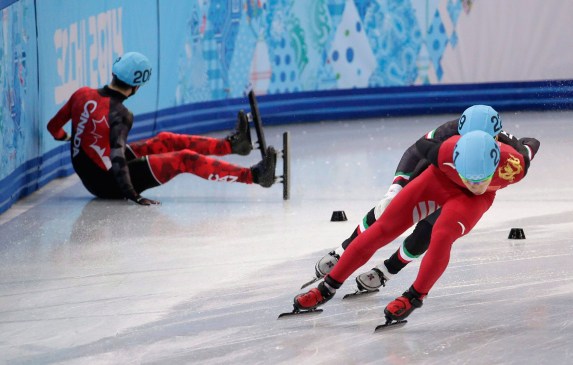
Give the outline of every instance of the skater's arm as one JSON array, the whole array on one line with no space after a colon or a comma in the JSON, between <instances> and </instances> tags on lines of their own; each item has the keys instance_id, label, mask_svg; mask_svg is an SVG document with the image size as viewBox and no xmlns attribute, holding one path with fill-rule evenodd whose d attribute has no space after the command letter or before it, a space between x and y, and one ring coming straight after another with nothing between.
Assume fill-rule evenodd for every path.
<instances>
[{"instance_id":1,"label":"skater's arm","mask_svg":"<svg viewBox=\"0 0 573 365\"><path fill-rule=\"evenodd\" d=\"M441 144L439 141L431 139L424 140L420 140L416 142L416 147L419 154L426 160L433 165L438 166L438 154Z\"/></svg>"},{"instance_id":2,"label":"skater's arm","mask_svg":"<svg viewBox=\"0 0 573 365\"><path fill-rule=\"evenodd\" d=\"M420 174L429 164L427 161L422 161L426 158L418 152L417 143L428 140L432 140L440 142L444 141L450 137L457 134L457 120L453 120L445 123L427 133L405 151L397 167L394 178L393 184L397 184L403 187L416 176Z\"/></svg>"},{"instance_id":3,"label":"skater's arm","mask_svg":"<svg viewBox=\"0 0 573 365\"><path fill-rule=\"evenodd\" d=\"M523 138L519 139L519 148L515 149L523 156L525 166L524 171L524 175L527 174L530 164L531 160L533 159L537 152L540 146L540 142L537 139L528 137Z\"/></svg>"},{"instance_id":4,"label":"skater's arm","mask_svg":"<svg viewBox=\"0 0 573 365\"><path fill-rule=\"evenodd\" d=\"M129 199L136 202L140 197L133 187L130 176L125 153L127 142L127 137L133 121L133 115L125 109L125 112L120 115L110 118L110 156L112 164L111 171L117 183L125 198Z\"/></svg>"},{"instance_id":5,"label":"skater's arm","mask_svg":"<svg viewBox=\"0 0 573 365\"><path fill-rule=\"evenodd\" d=\"M534 138L529 137L526 137L519 139L520 144L526 149L525 155L529 160L533 160L534 156L536 155L538 150L540 146L540 141Z\"/></svg>"},{"instance_id":6,"label":"skater's arm","mask_svg":"<svg viewBox=\"0 0 573 365\"><path fill-rule=\"evenodd\" d=\"M411 177L411 181L412 180L418 176L425 170L429 167L431 163L427 160L425 159L421 159L416 167L412 173Z\"/></svg>"},{"instance_id":7,"label":"skater's arm","mask_svg":"<svg viewBox=\"0 0 573 365\"><path fill-rule=\"evenodd\" d=\"M66 103L47 124L47 128L49 132L53 137L55 139L59 141L69 141L72 137L62 128L71 118L71 108L73 101L74 94Z\"/></svg>"},{"instance_id":8,"label":"skater's arm","mask_svg":"<svg viewBox=\"0 0 573 365\"><path fill-rule=\"evenodd\" d=\"M539 148L540 144L538 140L534 138L526 137L519 139L513 135L506 132L507 131L501 131L498 136L498 141L512 147L524 157L525 163L525 170L527 171L531 160L533 159Z\"/></svg>"}]
</instances>

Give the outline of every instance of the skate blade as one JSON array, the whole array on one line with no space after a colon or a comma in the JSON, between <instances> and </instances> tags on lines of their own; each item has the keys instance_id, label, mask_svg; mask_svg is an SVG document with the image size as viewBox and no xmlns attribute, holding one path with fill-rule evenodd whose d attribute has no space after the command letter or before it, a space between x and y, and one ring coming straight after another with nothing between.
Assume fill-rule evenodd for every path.
<instances>
[{"instance_id":1,"label":"skate blade","mask_svg":"<svg viewBox=\"0 0 573 365\"><path fill-rule=\"evenodd\" d=\"M303 289L312 284L322 279L322 278L315 277L309 281L301 286L301 289Z\"/></svg>"},{"instance_id":2,"label":"skate blade","mask_svg":"<svg viewBox=\"0 0 573 365\"><path fill-rule=\"evenodd\" d=\"M292 312L280 313L277 319L285 318L302 315L306 316L319 314L323 312L323 309L315 309L311 310L293 310Z\"/></svg>"},{"instance_id":3,"label":"skate blade","mask_svg":"<svg viewBox=\"0 0 573 365\"><path fill-rule=\"evenodd\" d=\"M401 320L397 321L388 321L384 324L380 325L377 326L374 331L375 333L380 332L382 332L386 330L395 329L403 327L407 322L407 320Z\"/></svg>"},{"instance_id":4,"label":"skate blade","mask_svg":"<svg viewBox=\"0 0 573 365\"><path fill-rule=\"evenodd\" d=\"M379 292L379 289L376 289L372 291L365 291L357 290L353 293L350 293L343 296L342 300L349 299L355 299L359 297L368 296L375 293Z\"/></svg>"}]
</instances>

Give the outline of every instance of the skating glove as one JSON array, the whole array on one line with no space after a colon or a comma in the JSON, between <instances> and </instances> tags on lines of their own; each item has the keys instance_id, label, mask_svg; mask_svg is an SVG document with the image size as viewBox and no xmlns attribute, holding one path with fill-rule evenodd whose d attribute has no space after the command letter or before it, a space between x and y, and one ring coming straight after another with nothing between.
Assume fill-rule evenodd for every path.
<instances>
[{"instance_id":1,"label":"skating glove","mask_svg":"<svg viewBox=\"0 0 573 365\"><path fill-rule=\"evenodd\" d=\"M145 198L141 196L138 196L132 199L130 200L132 200L138 204L141 205L149 206L150 205L158 205L162 204L158 201L153 200Z\"/></svg>"},{"instance_id":2,"label":"skating glove","mask_svg":"<svg viewBox=\"0 0 573 365\"><path fill-rule=\"evenodd\" d=\"M71 141L71 135L70 135L66 132L64 130L64 134L63 137L59 138L55 138L56 140L61 141Z\"/></svg>"},{"instance_id":3,"label":"skating glove","mask_svg":"<svg viewBox=\"0 0 573 365\"><path fill-rule=\"evenodd\" d=\"M528 156L530 160L532 160L537 152L540 146L540 142L536 138L525 137L520 139L519 138L519 142L527 148L528 152Z\"/></svg>"},{"instance_id":4,"label":"skating glove","mask_svg":"<svg viewBox=\"0 0 573 365\"><path fill-rule=\"evenodd\" d=\"M380 217L383 212L390 203L395 196L402 190L402 186L398 184L392 184L383 198L377 205L374 209L374 213L376 220Z\"/></svg>"}]
</instances>

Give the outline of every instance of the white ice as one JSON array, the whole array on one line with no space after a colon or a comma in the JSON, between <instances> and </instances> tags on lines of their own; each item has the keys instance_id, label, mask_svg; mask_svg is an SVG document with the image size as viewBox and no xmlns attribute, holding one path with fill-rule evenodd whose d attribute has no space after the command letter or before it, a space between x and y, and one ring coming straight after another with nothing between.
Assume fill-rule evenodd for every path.
<instances>
[{"instance_id":1,"label":"white ice","mask_svg":"<svg viewBox=\"0 0 573 365\"><path fill-rule=\"evenodd\" d=\"M393 278L380 293L353 301L340 300L355 287L352 276L318 316L276 320L279 313L292 310L292 301L302 283L312 278L315 262L329 250L339 245L353 230L362 217L385 193L402 152L425 132L456 116L448 115L266 127L267 142L281 148L283 130L291 133L292 182L291 201L282 201L281 185L270 188L204 181L192 175L182 175L167 184L142 194L163 203L160 207L142 207L126 202L93 200L75 176L57 180L18 203L0 217L0 364L465 364L573 364L573 163L573 112L522 112L504 114L504 129L516 135L538 137L542 146L525 180L498 193L496 202L474 230L454 244L450 265L420 309L414 311L405 327L382 333L373 333L374 327L384 322L383 307L410 286L420 264L415 262ZM399 246L399 239L380 250L361 271L381 262ZM247 157L232 156L225 159L248 167L259 160L258 150ZM508 240L511 227L524 228L526 240ZM348 222L329 222L333 210L345 210Z\"/></svg>"}]
</instances>

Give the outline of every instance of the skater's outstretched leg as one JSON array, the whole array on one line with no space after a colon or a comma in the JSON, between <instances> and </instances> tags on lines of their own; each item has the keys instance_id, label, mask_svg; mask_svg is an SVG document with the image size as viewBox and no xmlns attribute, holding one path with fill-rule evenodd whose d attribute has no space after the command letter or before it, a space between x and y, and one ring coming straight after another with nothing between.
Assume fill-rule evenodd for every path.
<instances>
[{"instance_id":1,"label":"skater's outstretched leg","mask_svg":"<svg viewBox=\"0 0 573 365\"><path fill-rule=\"evenodd\" d=\"M393 276L399 272L411 262L425 252L429 245L433 224L439 215L440 210L436 212L418 223L413 231L403 242L400 248L380 265L372 269L357 276L356 281L359 291L374 291L385 284Z\"/></svg>"},{"instance_id":2,"label":"skater's outstretched leg","mask_svg":"<svg viewBox=\"0 0 573 365\"><path fill-rule=\"evenodd\" d=\"M244 112L239 112L237 124L233 133L223 139L210 137L162 132L151 138L130 143L129 147L137 157L140 157L177 151L188 150L204 155L222 156L231 154L248 155L252 149L248 119Z\"/></svg>"},{"instance_id":3,"label":"skater's outstretched leg","mask_svg":"<svg viewBox=\"0 0 573 365\"><path fill-rule=\"evenodd\" d=\"M161 132L153 137L145 140L133 142L128 145L137 157L140 157L179 151L188 150L199 154L206 155L224 156L232 153L231 144L227 139L221 139L209 137L173 133L169 132Z\"/></svg>"},{"instance_id":4,"label":"skater's outstretched leg","mask_svg":"<svg viewBox=\"0 0 573 365\"><path fill-rule=\"evenodd\" d=\"M248 184L256 183L264 187L270 187L274 182L276 159L276 153L272 147L268 147L268 157L257 164L250 168L243 167L209 157L186 149L179 151L160 154L156 154L148 156L148 160L151 171L157 181L162 185L181 173L190 173L208 180L224 182L238 182Z\"/></svg>"},{"instance_id":5,"label":"skater's outstretched leg","mask_svg":"<svg viewBox=\"0 0 573 365\"><path fill-rule=\"evenodd\" d=\"M376 222L390 202L398 193L403 188L399 185L393 184L388 191L382 200L366 214L350 236L343 241L341 245L324 256L315 264L315 271L316 279L320 279L330 273L342 254L355 239L357 237L362 233L367 230L370 226Z\"/></svg>"}]
</instances>

